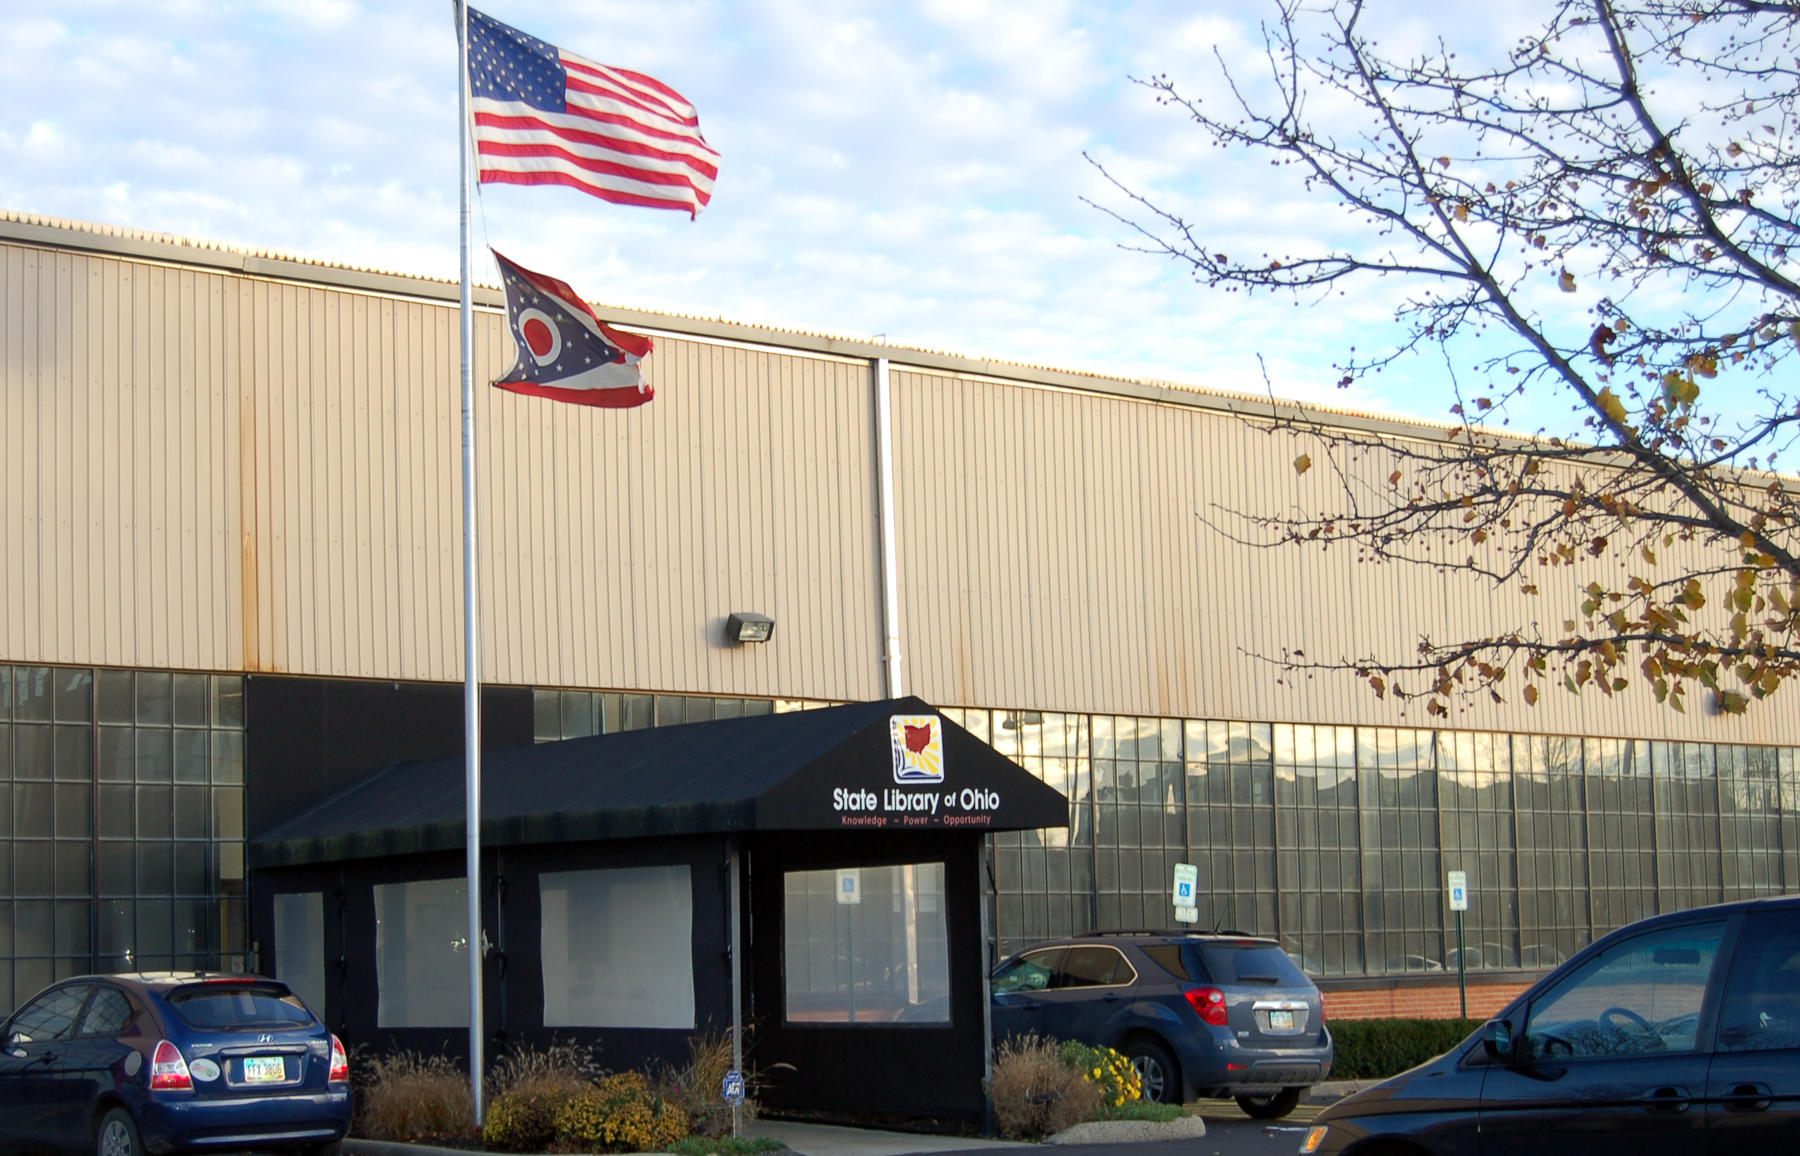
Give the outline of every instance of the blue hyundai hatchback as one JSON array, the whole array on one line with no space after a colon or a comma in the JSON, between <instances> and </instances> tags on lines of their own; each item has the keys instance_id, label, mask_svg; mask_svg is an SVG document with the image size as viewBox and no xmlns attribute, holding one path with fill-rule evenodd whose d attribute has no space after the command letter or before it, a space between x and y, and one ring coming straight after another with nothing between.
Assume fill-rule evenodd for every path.
<instances>
[{"instance_id":1,"label":"blue hyundai hatchback","mask_svg":"<svg viewBox=\"0 0 1800 1156\"><path fill-rule=\"evenodd\" d=\"M156 1156L183 1151L298 1150L310 1156L335 1156L353 1115L344 1047L284 984L254 976L193 973L83 976L60 982L25 1003L0 1029L0 1146L9 1149L87 1151L102 1156Z\"/></svg>"}]
</instances>

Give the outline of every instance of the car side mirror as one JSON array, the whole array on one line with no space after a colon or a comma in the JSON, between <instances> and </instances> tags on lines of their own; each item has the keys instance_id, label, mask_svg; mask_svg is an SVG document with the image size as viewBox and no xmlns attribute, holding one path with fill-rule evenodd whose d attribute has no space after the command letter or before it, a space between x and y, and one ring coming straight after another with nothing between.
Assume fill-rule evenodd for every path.
<instances>
[{"instance_id":1,"label":"car side mirror","mask_svg":"<svg viewBox=\"0 0 1800 1156\"><path fill-rule=\"evenodd\" d=\"M1505 1020L1496 1019L1485 1023L1482 1034L1482 1040L1485 1051L1490 1057L1503 1062L1509 1062L1513 1059L1515 1042L1512 1034L1511 1025Z\"/></svg>"}]
</instances>

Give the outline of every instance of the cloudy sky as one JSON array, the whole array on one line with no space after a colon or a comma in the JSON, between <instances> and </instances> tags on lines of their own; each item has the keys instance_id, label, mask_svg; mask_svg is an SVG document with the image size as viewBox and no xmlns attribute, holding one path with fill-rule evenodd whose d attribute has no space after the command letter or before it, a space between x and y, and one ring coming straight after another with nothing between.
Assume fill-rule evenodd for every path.
<instances>
[{"instance_id":1,"label":"cloudy sky","mask_svg":"<svg viewBox=\"0 0 1800 1156\"><path fill-rule=\"evenodd\" d=\"M1086 161L1086 151L1203 223L1226 251L1268 251L1335 234L1341 219L1265 160L1220 153L1130 78L1168 72L1201 92L1218 90L1216 55L1250 70L1271 0L488 0L484 12L585 56L651 73L688 95L723 161L713 205L698 218L608 205L566 189L485 189L477 236L603 301L1010 359L1260 392L1259 352L1281 395L1441 418L1447 405L1438 365L1407 365L1371 387L1337 391L1330 363L1349 346L1379 344L1388 310L1377 292L1314 308L1206 291L1167 262L1119 248L1128 232L1081 199L1122 203ZM227 2L49 0L1 12L0 207L190 235L405 272L456 275L455 52L448 1L274 0ZM1494 7L1394 0L1383 6L1391 45L1450 29L1473 43L1506 43L1515 31Z\"/></svg>"}]
</instances>

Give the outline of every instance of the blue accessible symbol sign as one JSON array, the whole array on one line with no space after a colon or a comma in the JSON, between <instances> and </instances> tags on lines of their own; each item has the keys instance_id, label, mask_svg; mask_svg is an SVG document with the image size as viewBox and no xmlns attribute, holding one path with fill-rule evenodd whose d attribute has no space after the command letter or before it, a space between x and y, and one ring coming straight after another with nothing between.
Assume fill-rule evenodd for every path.
<instances>
[{"instance_id":1,"label":"blue accessible symbol sign","mask_svg":"<svg viewBox=\"0 0 1800 1156\"><path fill-rule=\"evenodd\" d=\"M736 1070L731 1070L726 1073L722 1083L722 1093L725 1100L735 1105L741 1103L745 1097L745 1085L742 1073Z\"/></svg>"}]
</instances>

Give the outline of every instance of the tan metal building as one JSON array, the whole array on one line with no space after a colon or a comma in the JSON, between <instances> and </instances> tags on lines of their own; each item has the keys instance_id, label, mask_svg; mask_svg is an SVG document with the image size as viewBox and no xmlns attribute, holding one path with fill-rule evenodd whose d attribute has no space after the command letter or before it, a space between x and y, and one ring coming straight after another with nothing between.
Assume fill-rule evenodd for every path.
<instances>
[{"instance_id":1,"label":"tan metal building","mask_svg":"<svg viewBox=\"0 0 1800 1156\"><path fill-rule=\"evenodd\" d=\"M1001 945L1091 925L1165 923L1168 864L1196 861L1216 905L1202 916L1281 935L1313 969L1351 983L1444 968L1443 869L1471 870L1482 968L1516 978L1629 917L1676 905L1798 887L1794 711L1677 715L1635 692L1617 700L1549 694L1539 706L1475 704L1440 732L1344 677L1282 685L1262 654L1344 655L1542 610L1455 576L1356 565L1347 552L1254 551L1221 536L1199 515L1305 506L1327 482L1294 473L1292 442L1268 431L1269 402L1236 395L600 305L603 319L654 336L655 402L634 411L595 411L482 389L478 402L485 670L511 740L887 696L879 427L889 398L898 648L905 691L940 705L1077 800L1066 841L1000 836L993 848ZM251 947L240 904L243 835L409 746L361 746L330 703L386 712L356 686L435 703L415 729L420 755L444 751L442 691L461 678L456 285L126 230L0 213L0 656L11 811L12 991L113 959L239 956ZM477 292L479 372L498 377L513 357L497 290ZM723 620L743 609L777 620L771 643L728 645ZM1440 439L1439 428L1345 413L1328 419L1400 438Z\"/></svg>"}]
</instances>

